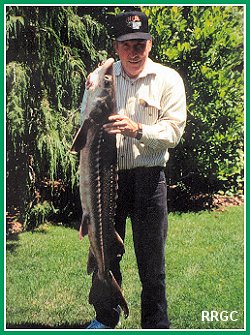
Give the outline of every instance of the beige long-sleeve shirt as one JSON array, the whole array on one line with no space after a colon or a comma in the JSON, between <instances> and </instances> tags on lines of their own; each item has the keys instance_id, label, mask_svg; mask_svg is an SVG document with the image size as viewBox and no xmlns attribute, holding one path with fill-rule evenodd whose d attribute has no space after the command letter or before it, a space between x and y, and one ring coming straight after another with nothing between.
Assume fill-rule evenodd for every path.
<instances>
[{"instance_id":1,"label":"beige long-sleeve shirt","mask_svg":"<svg viewBox=\"0 0 250 335\"><path fill-rule=\"evenodd\" d=\"M117 134L118 166L119 170L130 169L140 167L165 166L169 158L169 154L168 149L176 146L180 140L184 130L186 122L186 101L184 84L182 79L178 73L172 69L153 62L149 58L142 73L135 79L129 78L123 70L120 61L114 63L113 67L116 80L116 94L118 114L126 115L134 121L142 124L142 136L140 140Z\"/></svg>"},{"instance_id":2,"label":"beige long-sleeve shirt","mask_svg":"<svg viewBox=\"0 0 250 335\"><path fill-rule=\"evenodd\" d=\"M113 64L116 86L116 92L117 110L118 114L125 115L134 121L142 124L142 136L140 140L118 134L117 137L118 169L123 170L141 167L165 166L169 158L169 154L168 149L176 146L179 142L184 130L186 122L186 99L183 81L179 74L174 70L154 62L148 58L145 68L135 80L127 76L123 69L120 61ZM85 117L84 113L87 97L87 90L85 90L81 111L83 121ZM92 73L93 82L95 75L99 69Z\"/></svg>"}]
</instances>

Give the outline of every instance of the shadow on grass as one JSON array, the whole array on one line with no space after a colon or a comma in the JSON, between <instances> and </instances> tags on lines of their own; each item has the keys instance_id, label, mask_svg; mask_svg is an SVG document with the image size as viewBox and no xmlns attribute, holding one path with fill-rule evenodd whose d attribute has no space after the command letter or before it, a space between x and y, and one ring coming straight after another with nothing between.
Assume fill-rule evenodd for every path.
<instances>
[{"instance_id":1,"label":"shadow on grass","mask_svg":"<svg viewBox=\"0 0 250 335\"><path fill-rule=\"evenodd\" d=\"M8 234L6 238L6 250L13 253L13 251L14 253L19 244L19 238L18 233L10 233L12 234Z\"/></svg>"},{"instance_id":2,"label":"shadow on grass","mask_svg":"<svg viewBox=\"0 0 250 335\"><path fill-rule=\"evenodd\" d=\"M7 322L6 327L6 329L85 329L89 324L90 323L78 324L71 324L67 323L54 326L46 325L47 324L32 323L14 324L8 324Z\"/></svg>"},{"instance_id":3,"label":"shadow on grass","mask_svg":"<svg viewBox=\"0 0 250 335\"><path fill-rule=\"evenodd\" d=\"M6 251L12 253L14 253L18 247L19 245L19 234L22 232L12 232L8 231L6 237ZM43 228L39 228L36 230L32 231L32 234L47 234L47 230Z\"/></svg>"}]
</instances>

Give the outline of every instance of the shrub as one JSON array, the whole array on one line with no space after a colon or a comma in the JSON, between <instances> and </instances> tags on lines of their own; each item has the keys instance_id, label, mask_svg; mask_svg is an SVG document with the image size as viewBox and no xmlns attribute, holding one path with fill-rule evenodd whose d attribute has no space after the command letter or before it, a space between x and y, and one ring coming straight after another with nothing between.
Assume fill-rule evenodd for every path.
<instances>
[{"instance_id":1,"label":"shrub","mask_svg":"<svg viewBox=\"0 0 250 335\"><path fill-rule=\"evenodd\" d=\"M243 7L239 6L160 6L156 7L142 7L148 16L154 43L152 55L155 60L175 68L183 77L187 91L188 117L186 131L180 145L171 152L172 156L169 163L168 174L170 183L186 190L189 195L198 192L226 192L241 193L243 189L243 180L244 106L243 47Z\"/></svg>"}]
</instances>

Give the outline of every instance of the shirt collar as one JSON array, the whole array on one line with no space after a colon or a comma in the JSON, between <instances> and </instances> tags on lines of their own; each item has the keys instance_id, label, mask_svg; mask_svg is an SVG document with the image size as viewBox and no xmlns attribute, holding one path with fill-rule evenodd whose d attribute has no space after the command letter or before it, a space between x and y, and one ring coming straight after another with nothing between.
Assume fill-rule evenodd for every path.
<instances>
[{"instance_id":1,"label":"shirt collar","mask_svg":"<svg viewBox=\"0 0 250 335\"><path fill-rule=\"evenodd\" d=\"M143 70L136 79L142 78L148 76L146 75L155 74L157 73L157 70L154 62L149 58L148 59ZM116 61L118 62L114 63L114 72L116 76L119 76L123 74L124 72L122 65L120 61Z\"/></svg>"}]
</instances>

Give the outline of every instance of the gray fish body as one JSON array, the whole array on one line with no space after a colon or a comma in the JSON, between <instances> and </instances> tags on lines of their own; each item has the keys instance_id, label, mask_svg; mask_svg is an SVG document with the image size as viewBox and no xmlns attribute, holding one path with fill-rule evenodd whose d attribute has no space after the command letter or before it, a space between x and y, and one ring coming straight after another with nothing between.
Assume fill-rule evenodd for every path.
<instances>
[{"instance_id":1,"label":"gray fish body","mask_svg":"<svg viewBox=\"0 0 250 335\"><path fill-rule=\"evenodd\" d=\"M116 139L115 135L107 134L103 129L103 124L108 123L108 117L114 113L115 109L115 103L114 82L112 72L113 59L108 59L101 69L98 74L98 79L88 96L86 108L86 116L83 124L75 138L71 151L80 151L80 193L83 212L82 223L82 229L83 235L88 234L90 245L90 249L88 265L88 273L95 272L95 274L89 296L89 302L95 306L99 304L106 305L106 308L114 308L119 304L124 311L126 317L128 314L128 307L120 289L110 270L110 262L120 254L124 252L123 242L115 230L114 225L114 219L116 206L117 186L117 160Z\"/></svg>"}]
</instances>

